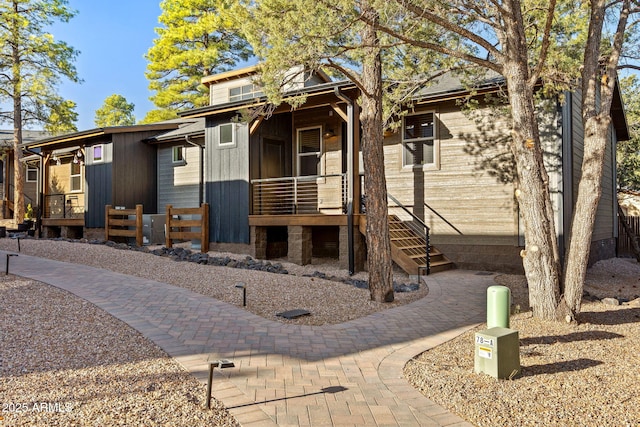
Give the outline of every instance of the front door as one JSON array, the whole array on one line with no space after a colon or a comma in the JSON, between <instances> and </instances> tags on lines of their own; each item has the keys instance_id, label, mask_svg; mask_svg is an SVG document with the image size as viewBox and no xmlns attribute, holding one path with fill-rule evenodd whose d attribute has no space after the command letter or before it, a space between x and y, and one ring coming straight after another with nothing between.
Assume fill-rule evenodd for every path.
<instances>
[{"instance_id":1,"label":"front door","mask_svg":"<svg viewBox=\"0 0 640 427\"><path fill-rule=\"evenodd\" d=\"M261 163L261 174L260 178L264 179L271 178L279 178L285 176L285 161L286 157L285 152L285 141L280 140L264 138L263 141L263 160Z\"/></svg>"}]
</instances>

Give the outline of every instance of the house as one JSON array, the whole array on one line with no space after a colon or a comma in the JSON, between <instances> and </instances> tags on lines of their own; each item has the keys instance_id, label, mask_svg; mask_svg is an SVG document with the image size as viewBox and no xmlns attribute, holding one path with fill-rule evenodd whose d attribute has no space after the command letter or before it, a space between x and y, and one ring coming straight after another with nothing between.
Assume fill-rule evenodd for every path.
<instances>
[{"instance_id":1,"label":"house","mask_svg":"<svg viewBox=\"0 0 640 427\"><path fill-rule=\"evenodd\" d=\"M24 144L24 149L36 153L40 166L41 176L39 197L41 234L46 237L90 238L104 235L105 204L130 208L142 203L145 213L152 214L157 212L157 148L145 141L160 134L179 129L181 125L194 121L181 119L152 124L98 128L36 140Z\"/></svg>"},{"instance_id":2,"label":"house","mask_svg":"<svg viewBox=\"0 0 640 427\"><path fill-rule=\"evenodd\" d=\"M260 258L286 257L293 262L306 265L315 257L337 257L342 267L357 270L364 267L366 206L366 195L361 194L363 175L361 162L357 88L350 82L333 82L301 73L297 86L293 84L286 96L305 95L305 103L295 109L286 103L246 121L247 113L269 105L254 81L257 68L251 67L202 79L210 91L211 105L182 113L183 118L205 118L205 200L211 205L210 240L220 248L234 247ZM509 163L507 146L496 143L508 137L507 126L492 115L488 104L476 111L477 121L461 110L458 100L470 93L455 79L444 77L438 84L421 90L397 131L385 133L384 147L394 261L413 274L429 265L424 242L408 227L424 223L429 229L430 244L439 249L431 253L431 267L450 267L450 261L463 268L522 272L520 250L524 244L518 205L514 198L513 169ZM582 139L579 94L567 94L563 103L551 99L543 112L543 135L560 245L564 248L580 174ZM603 192L593 237L592 260L615 256L616 223L615 178L615 143L629 137L619 92L612 108L613 124L603 180ZM498 90L497 81L488 81L476 88L478 98Z\"/></svg>"},{"instance_id":3,"label":"house","mask_svg":"<svg viewBox=\"0 0 640 427\"><path fill-rule=\"evenodd\" d=\"M271 107L256 82L258 67L249 67L203 78L210 91L210 105L184 112L180 119L148 125L96 129L25 143L25 148L40 152L43 175L41 193L43 235L90 236L104 227L104 205L128 207L143 203L145 214L164 213L164 206L196 207L205 202L210 205L209 240L212 248L250 254L260 259L281 258L300 264L310 264L314 258L334 257L345 270L357 271L365 268L366 196L362 190L365 177L361 162L358 88L349 81L332 81L325 75L292 70L284 104ZM384 147L393 261L412 275L451 267L512 272L523 271L519 254L524 242L518 206L514 197L514 170L507 154L508 127L482 99L500 89L497 80L485 80L474 89L481 106L471 114L463 112L457 100L470 94L456 79L446 76L418 93L397 130L385 132ZM582 157L582 136L579 93L566 93L563 102L549 99L540 111L542 137L556 217L558 239L563 253L577 189ZM620 95L617 91L612 113L611 141L605 161L603 189L592 242L591 261L614 256L617 228L615 185L615 143L629 137ZM304 95L304 104L294 107L286 101Z\"/></svg>"},{"instance_id":4,"label":"house","mask_svg":"<svg viewBox=\"0 0 640 427\"><path fill-rule=\"evenodd\" d=\"M0 213L4 219L11 219L13 216L13 207L14 199L13 148L14 130L0 130L0 152L2 155L0 162L0 181L2 184L0 188L2 203L2 207ZM31 204L33 208L38 205L37 191L38 173L37 165L25 160L25 181L23 189L25 202L25 206ZM23 130L23 143L37 140L48 136L48 132L35 130Z\"/></svg>"}]
</instances>

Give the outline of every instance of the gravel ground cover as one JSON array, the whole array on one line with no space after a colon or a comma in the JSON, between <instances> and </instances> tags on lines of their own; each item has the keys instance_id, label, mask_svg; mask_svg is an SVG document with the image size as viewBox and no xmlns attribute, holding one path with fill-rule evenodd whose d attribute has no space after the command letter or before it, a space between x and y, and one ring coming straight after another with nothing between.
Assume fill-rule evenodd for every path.
<instances>
[{"instance_id":1,"label":"gravel ground cover","mask_svg":"<svg viewBox=\"0 0 640 427\"><path fill-rule=\"evenodd\" d=\"M318 264L303 266L281 262L289 274L281 274L211 265L203 265L191 262L178 262L169 257L157 256L148 253L111 247L101 244L92 244L62 240L22 239L20 243L21 253L69 262L94 266L134 276L143 277L186 288L200 294L242 307L242 292L235 287L239 282L247 285L247 310L268 319L289 323L312 325L337 324L365 316L375 312L411 302L423 297L429 292L425 285L415 292L396 292L394 303L377 303L370 300L369 291L338 281L306 276L318 271L328 276L333 276L339 279L367 279L367 273L359 273L351 277L337 266L335 260L314 260ZM310 310L311 315L289 320L275 314L294 309ZM0 239L0 249L17 252L17 242L13 239ZM397 283L410 283L411 279L404 272L396 271L394 276ZM227 253L215 253L216 256L242 260L246 256Z\"/></svg>"},{"instance_id":2,"label":"gravel ground cover","mask_svg":"<svg viewBox=\"0 0 640 427\"><path fill-rule=\"evenodd\" d=\"M522 312L511 316L511 328L519 331L522 375L511 380L497 380L489 376L474 373L474 335L482 326L418 356L406 365L404 374L414 386L426 396L477 426L514 426L640 427L640 299L640 266L636 261L613 259L600 262L590 269L585 288L587 293L577 325L542 322L532 318L528 303L524 276L498 276L495 281L512 289L513 302L521 307ZM603 298L612 298L623 303L617 306L603 303Z\"/></svg>"},{"instance_id":3,"label":"gravel ground cover","mask_svg":"<svg viewBox=\"0 0 640 427\"><path fill-rule=\"evenodd\" d=\"M0 280L0 354L0 426L203 426L239 426L235 420L218 401L212 401L213 410L204 410L206 388L160 349L127 325L87 302L66 292L45 284L9 275L1 275Z\"/></svg>"}]
</instances>

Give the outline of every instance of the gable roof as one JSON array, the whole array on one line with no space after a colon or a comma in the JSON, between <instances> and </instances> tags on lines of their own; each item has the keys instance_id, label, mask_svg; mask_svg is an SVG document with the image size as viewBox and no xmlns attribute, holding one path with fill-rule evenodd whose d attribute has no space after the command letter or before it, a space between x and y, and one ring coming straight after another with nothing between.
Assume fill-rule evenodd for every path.
<instances>
[{"instance_id":1,"label":"gable roof","mask_svg":"<svg viewBox=\"0 0 640 427\"><path fill-rule=\"evenodd\" d=\"M169 130L178 128L180 124L184 122L184 119L174 119L150 124L143 124L128 126L120 126L97 128L61 135L36 140L29 142L23 143L22 148L29 149L52 147L59 145L75 143L79 141L97 137L115 134L124 133L140 132L156 130L160 131L165 130Z\"/></svg>"},{"instance_id":2,"label":"gable roof","mask_svg":"<svg viewBox=\"0 0 640 427\"><path fill-rule=\"evenodd\" d=\"M163 143L168 142L183 141L187 138L191 138L204 137L205 129L205 118L194 118L192 119L184 119L184 123L177 129L148 138L144 141L151 143Z\"/></svg>"},{"instance_id":3,"label":"gable roof","mask_svg":"<svg viewBox=\"0 0 640 427\"><path fill-rule=\"evenodd\" d=\"M235 80L252 76L257 75L260 69L258 64L246 67L204 77L200 80L202 84L208 87L219 82ZM322 70L313 71L312 74L316 75L324 82L330 82L331 78Z\"/></svg>"}]
</instances>

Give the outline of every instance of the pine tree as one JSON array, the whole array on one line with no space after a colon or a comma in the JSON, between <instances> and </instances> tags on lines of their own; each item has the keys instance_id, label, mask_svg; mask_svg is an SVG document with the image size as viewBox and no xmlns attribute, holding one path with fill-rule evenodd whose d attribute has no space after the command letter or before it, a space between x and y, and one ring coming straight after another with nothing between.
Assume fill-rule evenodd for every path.
<instances>
[{"instance_id":1,"label":"pine tree","mask_svg":"<svg viewBox=\"0 0 640 427\"><path fill-rule=\"evenodd\" d=\"M107 97L102 105L95 113L95 117L94 122L97 127L124 126L129 126L135 124L134 110L135 106L133 103L128 103L124 96L118 94L114 94Z\"/></svg>"},{"instance_id":2,"label":"pine tree","mask_svg":"<svg viewBox=\"0 0 640 427\"><path fill-rule=\"evenodd\" d=\"M159 22L162 26L156 29L157 37L145 56L148 61L146 76L149 81L149 89L155 93L150 98L158 109L150 112L143 122L174 117L179 110L208 105L208 93L200 81L203 77L225 71L234 67L241 61L247 60L251 53L247 42L239 35L228 13L232 3L227 0L163 0L160 5L162 10Z\"/></svg>"},{"instance_id":3,"label":"pine tree","mask_svg":"<svg viewBox=\"0 0 640 427\"><path fill-rule=\"evenodd\" d=\"M76 13L67 7L68 0L8 0L0 3L0 71L0 102L11 102L12 110L0 112L0 120L12 122L14 130L13 150L14 154L14 221L22 222L25 210L23 188L25 180L21 146L23 126L35 123L46 123L52 113L63 101L56 93L56 87L63 77L74 82L79 81L75 68L73 64L78 52L64 42L55 40L54 36L45 30L55 21L68 22Z\"/></svg>"},{"instance_id":4,"label":"pine tree","mask_svg":"<svg viewBox=\"0 0 640 427\"><path fill-rule=\"evenodd\" d=\"M75 102L68 100L59 102L54 108L52 108L48 119L44 126L44 130L51 135L60 135L78 131L76 124L78 116L76 110L77 105Z\"/></svg>"}]
</instances>

